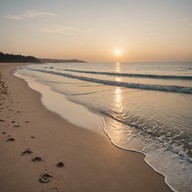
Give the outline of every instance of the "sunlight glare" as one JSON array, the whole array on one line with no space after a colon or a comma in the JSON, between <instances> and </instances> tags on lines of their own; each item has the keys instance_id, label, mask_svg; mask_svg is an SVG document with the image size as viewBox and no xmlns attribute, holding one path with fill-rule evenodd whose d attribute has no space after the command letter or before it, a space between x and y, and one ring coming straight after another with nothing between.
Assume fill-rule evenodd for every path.
<instances>
[{"instance_id":1,"label":"sunlight glare","mask_svg":"<svg viewBox=\"0 0 192 192\"><path fill-rule=\"evenodd\" d=\"M122 51L119 49L115 49L115 55L117 56L121 56L122 55Z\"/></svg>"}]
</instances>

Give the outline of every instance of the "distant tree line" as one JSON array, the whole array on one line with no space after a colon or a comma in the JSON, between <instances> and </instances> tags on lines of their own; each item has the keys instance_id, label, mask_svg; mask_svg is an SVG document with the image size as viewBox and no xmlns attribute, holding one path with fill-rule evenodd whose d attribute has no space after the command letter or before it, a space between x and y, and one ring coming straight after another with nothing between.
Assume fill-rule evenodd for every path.
<instances>
[{"instance_id":1,"label":"distant tree line","mask_svg":"<svg viewBox=\"0 0 192 192\"><path fill-rule=\"evenodd\" d=\"M23 63L40 63L42 62L38 59L32 56L15 55L11 54L5 54L1 52L0 53L0 60L1 64L3 62L12 62L16 63L14 62Z\"/></svg>"}]
</instances>

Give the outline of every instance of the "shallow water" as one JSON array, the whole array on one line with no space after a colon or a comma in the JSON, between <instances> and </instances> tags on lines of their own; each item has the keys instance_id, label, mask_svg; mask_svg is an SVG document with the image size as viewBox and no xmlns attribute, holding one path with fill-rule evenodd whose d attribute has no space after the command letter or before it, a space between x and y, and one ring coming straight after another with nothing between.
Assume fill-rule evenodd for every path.
<instances>
[{"instance_id":1,"label":"shallow water","mask_svg":"<svg viewBox=\"0 0 192 192\"><path fill-rule=\"evenodd\" d=\"M191 174L192 170L192 92L192 63L114 63L88 63L86 64L78 63L76 64L61 64L33 65L25 67L17 72L22 75L32 76L38 83L47 85L52 90L66 96L68 100L77 103L102 116L104 120L105 124L104 130L114 144L122 148L141 152L145 154L147 163L151 165L157 171L165 175L167 184L174 190L179 191L192 191L192 178ZM58 110L56 106L54 110Z\"/></svg>"}]
</instances>

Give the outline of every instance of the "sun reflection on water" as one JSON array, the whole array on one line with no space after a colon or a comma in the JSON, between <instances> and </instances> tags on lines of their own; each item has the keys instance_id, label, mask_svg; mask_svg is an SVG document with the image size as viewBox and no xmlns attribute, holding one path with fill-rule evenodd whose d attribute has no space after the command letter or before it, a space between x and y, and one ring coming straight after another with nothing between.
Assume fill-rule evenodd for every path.
<instances>
[{"instance_id":1,"label":"sun reflection on water","mask_svg":"<svg viewBox=\"0 0 192 192\"><path fill-rule=\"evenodd\" d=\"M115 67L115 71L120 73L121 71L121 63L120 62L116 62Z\"/></svg>"},{"instance_id":2,"label":"sun reflection on water","mask_svg":"<svg viewBox=\"0 0 192 192\"><path fill-rule=\"evenodd\" d=\"M122 101L122 88L117 86L116 88L115 86L114 94L113 103L114 101L113 105L116 109L116 110L118 113L122 111L122 106L123 108ZM118 61L115 66L115 71L117 72L121 72L121 65ZM121 81L121 77L115 77L115 79L117 82Z\"/></svg>"},{"instance_id":3,"label":"sun reflection on water","mask_svg":"<svg viewBox=\"0 0 192 192\"><path fill-rule=\"evenodd\" d=\"M127 125L121 122L122 118L125 114L124 105L125 99L123 94L123 90L124 88L117 86L114 88L112 99L112 104L111 102L112 109L111 114L112 112L112 118L110 117L105 117L106 128L107 132L112 139L113 143L118 146L124 146L127 144L127 140L125 137L129 134L131 134L131 132L128 128ZM115 65L115 72L120 73L121 71L121 65L118 61ZM118 76L114 78L118 82L122 80L122 77Z\"/></svg>"},{"instance_id":4,"label":"sun reflection on water","mask_svg":"<svg viewBox=\"0 0 192 192\"><path fill-rule=\"evenodd\" d=\"M121 71L121 63L119 62L118 61L115 65L115 71L118 73L122 72ZM115 77L115 81L119 82L123 79L121 77L117 76Z\"/></svg>"},{"instance_id":5,"label":"sun reflection on water","mask_svg":"<svg viewBox=\"0 0 192 192\"><path fill-rule=\"evenodd\" d=\"M125 88L119 87L121 86L117 86L115 87L114 87L111 104L112 108L111 109L111 116L106 116L105 119L106 128L105 126L106 131L114 144L118 146L121 146L126 148L130 139L132 134L132 130L127 124L123 123L123 120L126 115L125 112L126 101L125 92ZM113 70L117 73L119 73L123 70L121 70L121 65L118 61L116 64L115 62L115 70ZM118 82L123 80L121 76L116 76L114 80Z\"/></svg>"},{"instance_id":6,"label":"sun reflection on water","mask_svg":"<svg viewBox=\"0 0 192 192\"><path fill-rule=\"evenodd\" d=\"M113 99L114 103L115 104L113 104L118 112L123 110L121 109L122 107L122 89L120 87L116 87L114 93L114 101Z\"/></svg>"}]
</instances>

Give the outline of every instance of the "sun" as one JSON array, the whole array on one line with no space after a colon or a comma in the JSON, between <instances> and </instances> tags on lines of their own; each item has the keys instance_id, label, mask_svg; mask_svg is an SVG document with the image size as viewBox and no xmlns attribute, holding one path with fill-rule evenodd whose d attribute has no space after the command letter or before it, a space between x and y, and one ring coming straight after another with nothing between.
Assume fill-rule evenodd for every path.
<instances>
[{"instance_id":1,"label":"sun","mask_svg":"<svg viewBox=\"0 0 192 192\"><path fill-rule=\"evenodd\" d=\"M122 55L122 51L119 49L115 49L114 54L119 57L120 56Z\"/></svg>"}]
</instances>

